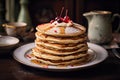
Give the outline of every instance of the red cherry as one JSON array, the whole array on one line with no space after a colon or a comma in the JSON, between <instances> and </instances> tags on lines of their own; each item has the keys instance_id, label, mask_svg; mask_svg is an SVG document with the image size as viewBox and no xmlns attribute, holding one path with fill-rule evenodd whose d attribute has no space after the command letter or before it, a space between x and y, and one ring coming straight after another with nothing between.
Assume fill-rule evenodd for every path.
<instances>
[{"instance_id":1,"label":"red cherry","mask_svg":"<svg viewBox=\"0 0 120 80\"><path fill-rule=\"evenodd\" d=\"M55 20L56 21L59 23L63 22L63 18L61 17L56 17Z\"/></svg>"},{"instance_id":2,"label":"red cherry","mask_svg":"<svg viewBox=\"0 0 120 80\"><path fill-rule=\"evenodd\" d=\"M67 23L70 19L68 16L65 16L63 20L63 21Z\"/></svg>"},{"instance_id":3,"label":"red cherry","mask_svg":"<svg viewBox=\"0 0 120 80\"><path fill-rule=\"evenodd\" d=\"M64 20L65 19L61 17L60 19L63 23Z\"/></svg>"},{"instance_id":4,"label":"red cherry","mask_svg":"<svg viewBox=\"0 0 120 80\"><path fill-rule=\"evenodd\" d=\"M57 30L54 30L55 33L57 33Z\"/></svg>"},{"instance_id":5,"label":"red cherry","mask_svg":"<svg viewBox=\"0 0 120 80\"><path fill-rule=\"evenodd\" d=\"M64 18L65 20L69 20L71 19L67 16L65 16Z\"/></svg>"},{"instance_id":6,"label":"red cherry","mask_svg":"<svg viewBox=\"0 0 120 80\"><path fill-rule=\"evenodd\" d=\"M51 20L50 23L53 23L54 21L55 20Z\"/></svg>"},{"instance_id":7,"label":"red cherry","mask_svg":"<svg viewBox=\"0 0 120 80\"><path fill-rule=\"evenodd\" d=\"M61 17L56 17L55 20L59 19Z\"/></svg>"},{"instance_id":8,"label":"red cherry","mask_svg":"<svg viewBox=\"0 0 120 80\"><path fill-rule=\"evenodd\" d=\"M64 22L60 19L57 19L58 24L59 23Z\"/></svg>"}]
</instances>

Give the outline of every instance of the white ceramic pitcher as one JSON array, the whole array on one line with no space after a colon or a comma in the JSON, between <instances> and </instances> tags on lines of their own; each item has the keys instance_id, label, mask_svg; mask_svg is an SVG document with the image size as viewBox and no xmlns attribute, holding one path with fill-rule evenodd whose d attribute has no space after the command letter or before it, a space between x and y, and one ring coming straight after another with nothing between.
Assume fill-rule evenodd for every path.
<instances>
[{"instance_id":1,"label":"white ceramic pitcher","mask_svg":"<svg viewBox=\"0 0 120 80\"><path fill-rule=\"evenodd\" d=\"M107 11L89 11L91 12L87 12L82 15L85 16L87 18L88 22L88 38L90 42L100 44L104 44L109 43L112 39L112 24L111 24L113 17L114 17L117 15L111 16L111 12Z\"/></svg>"}]
</instances>

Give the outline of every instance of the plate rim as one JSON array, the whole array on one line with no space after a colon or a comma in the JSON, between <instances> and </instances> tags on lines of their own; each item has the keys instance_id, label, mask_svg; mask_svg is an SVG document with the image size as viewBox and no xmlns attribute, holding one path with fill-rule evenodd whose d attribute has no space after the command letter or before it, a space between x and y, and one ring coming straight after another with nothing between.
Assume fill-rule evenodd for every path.
<instances>
[{"instance_id":1,"label":"plate rim","mask_svg":"<svg viewBox=\"0 0 120 80\"><path fill-rule=\"evenodd\" d=\"M83 69L84 68L90 67L98 64L104 61L108 57L108 53L107 50L104 48L102 46L98 45L97 44L91 43L90 42L87 42L89 48L90 46L95 46L95 47L101 48L104 53L99 54L99 56L103 56L103 58L98 60L98 61L96 61L96 62L93 60L93 61L91 61L89 63L91 62L92 64L85 66L85 64L79 66L74 66L74 67L66 67L66 68L55 68L53 67L53 68L45 68L45 67L42 67L39 65L38 64L30 65L30 64L33 64L32 62L30 62L30 60L28 60L30 62L30 64L26 64L25 61L21 60L18 57L16 57L16 54L18 54L18 52L17 52L19 49L22 49L22 50L26 51L33 48L33 47L30 47L29 45L35 45L35 43L33 42L25 44L15 49L13 52L13 57L18 62L27 66L29 66L29 67L38 68L38 69L44 69L44 70L48 70L48 71L68 71L69 70ZM28 49L22 49L23 47L29 46ZM21 54L25 55L26 53L25 52ZM98 57L98 52L96 52L97 53L96 56ZM23 58L26 59L25 56ZM92 63L94 61L95 63ZM92 48L94 50L93 48ZM86 64L88 64L86 63ZM91 48L90 48L91 49ZM103 55L104 55L104 56ZM36 66L35 66L36 65Z\"/></svg>"}]
</instances>

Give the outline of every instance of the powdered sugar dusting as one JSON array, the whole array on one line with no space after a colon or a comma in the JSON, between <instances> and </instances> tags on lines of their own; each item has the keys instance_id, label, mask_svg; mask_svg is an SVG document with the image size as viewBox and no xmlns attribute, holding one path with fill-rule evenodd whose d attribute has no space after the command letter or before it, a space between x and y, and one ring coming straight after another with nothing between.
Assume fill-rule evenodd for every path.
<instances>
[{"instance_id":1,"label":"powdered sugar dusting","mask_svg":"<svg viewBox=\"0 0 120 80\"><path fill-rule=\"evenodd\" d=\"M53 27L55 28L51 28L51 29L47 31L47 33L54 34L59 34L60 32L60 31L59 27Z\"/></svg>"},{"instance_id":2,"label":"powdered sugar dusting","mask_svg":"<svg viewBox=\"0 0 120 80\"><path fill-rule=\"evenodd\" d=\"M76 28L72 27L66 27L65 32L67 34L75 33L80 32L80 30Z\"/></svg>"},{"instance_id":3,"label":"powdered sugar dusting","mask_svg":"<svg viewBox=\"0 0 120 80\"><path fill-rule=\"evenodd\" d=\"M72 27L68 26L70 27L65 27L65 34L71 34L80 32L80 30L76 28ZM51 29L47 31L47 33L54 34L60 34L60 27L53 27L55 28L51 28Z\"/></svg>"}]
</instances>

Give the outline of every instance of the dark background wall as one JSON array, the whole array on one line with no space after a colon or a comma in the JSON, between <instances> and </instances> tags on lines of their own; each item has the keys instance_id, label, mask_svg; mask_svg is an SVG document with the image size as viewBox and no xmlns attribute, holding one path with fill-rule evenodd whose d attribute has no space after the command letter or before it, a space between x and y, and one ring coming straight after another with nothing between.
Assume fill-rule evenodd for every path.
<instances>
[{"instance_id":1,"label":"dark background wall","mask_svg":"<svg viewBox=\"0 0 120 80\"><path fill-rule=\"evenodd\" d=\"M74 22L80 23L81 24L85 26L86 28L87 26L87 21L83 15L82 15L83 13L95 10L105 10L110 11L113 13L111 14L118 13L120 14L120 0L28 0L29 2L28 7L30 14L30 15L32 22L33 25L36 26L39 24L43 23L48 22L52 19L56 17L56 11L59 15L60 13L60 11L63 6L64 8L69 10L69 14L68 14ZM16 2L16 19L17 17L17 16L19 12L20 7L19 4L19 0L15 0ZM114 29L116 29L117 24L116 26L118 20L114 22L113 21L113 25L115 25ZM63 15L64 17L64 14Z\"/></svg>"}]
</instances>

